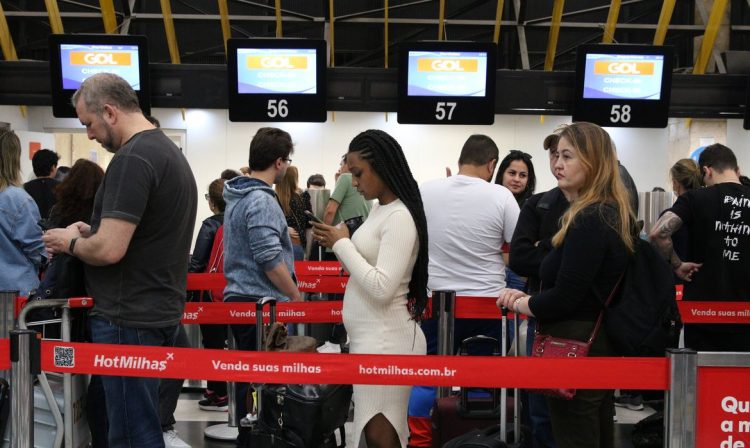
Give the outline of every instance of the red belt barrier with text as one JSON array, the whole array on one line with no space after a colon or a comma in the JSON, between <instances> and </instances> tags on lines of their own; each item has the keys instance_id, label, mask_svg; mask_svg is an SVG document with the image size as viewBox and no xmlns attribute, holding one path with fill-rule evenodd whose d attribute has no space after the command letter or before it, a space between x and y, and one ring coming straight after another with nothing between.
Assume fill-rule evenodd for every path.
<instances>
[{"instance_id":1,"label":"red belt barrier with text","mask_svg":"<svg viewBox=\"0 0 750 448\"><path fill-rule=\"evenodd\" d=\"M699 323L704 324L716 323L721 324L750 324L750 302L720 302L708 301L704 302L680 301L678 305L684 323L691 324ZM255 322L255 302L242 303L235 302L231 303L186 303L182 323L191 324L238 324ZM283 322L294 323L336 323L341 322L342 301L313 301L298 303L285 302L278 305L278 319ZM455 318L501 319L500 313L491 297L456 297Z\"/></svg>"},{"instance_id":2,"label":"red belt barrier with text","mask_svg":"<svg viewBox=\"0 0 750 448\"><path fill-rule=\"evenodd\" d=\"M317 354L278 352L261 352L153 347L42 341L42 370L59 372L167 378L202 379L224 381L268 383L416 385L545 388L552 387L645 389L662 390L668 389L668 360L664 358L594 358L558 359L443 356L371 355Z\"/></svg>"}]
</instances>

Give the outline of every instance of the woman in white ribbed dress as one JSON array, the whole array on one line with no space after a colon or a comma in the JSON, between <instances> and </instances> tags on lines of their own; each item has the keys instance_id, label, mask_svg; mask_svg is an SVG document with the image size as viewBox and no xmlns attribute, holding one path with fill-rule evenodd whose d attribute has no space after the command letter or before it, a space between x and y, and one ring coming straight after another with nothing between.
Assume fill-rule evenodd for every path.
<instances>
[{"instance_id":1,"label":"woman in white ribbed dress","mask_svg":"<svg viewBox=\"0 0 750 448\"><path fill-rule=\"evenodd\" d=\"M346 226L333 227L315 223L314 236L323 246L331 247L350 275L344 299L343 320L350 339L350 353L425 355L426 351L425 338L418 323L427 302L427 226L420 193L399 144L386 132L370 129L358 135L350 143L347 162L352 175L352 184L368 199L379 199L368 217L350 240ZM407 409L411 386L354 385L354 447L358 446L362 434L370 447L406 447L408 439Z\"/></svg>"}]
</instances>

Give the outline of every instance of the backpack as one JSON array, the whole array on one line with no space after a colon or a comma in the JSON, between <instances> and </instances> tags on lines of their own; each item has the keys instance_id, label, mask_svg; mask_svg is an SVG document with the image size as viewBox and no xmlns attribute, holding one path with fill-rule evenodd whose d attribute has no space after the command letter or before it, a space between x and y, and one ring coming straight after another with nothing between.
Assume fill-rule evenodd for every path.
<instances>
[{"instance_id":1,"label":"backpack","mask_svg":"<svg viewBox=\"0 0 750 448\"><path fill-rule=\"evenodd\" d=\"M619 296L605 311L604 328L618 354L625 356L664 357L666 348L677 347L682 323L676 301L673 272L666 260L646 241L636 237L634 254L630 260L623 278Z\"/></svg>"},{"instance_id":2,"label":"backpack","mask_svg":"<svg viewBox=\"0 0 750 448\"><path fill-rule=\"evenodd\" d=\"M213 243L208 263L206 269L206 273L224 273L224 256L223 233L223 224L218 228L214 237ZM223 288L219 288L217 289L212 289L208 290L209 297L214 302L223 302Z\"/></svg>"}]
</instances>

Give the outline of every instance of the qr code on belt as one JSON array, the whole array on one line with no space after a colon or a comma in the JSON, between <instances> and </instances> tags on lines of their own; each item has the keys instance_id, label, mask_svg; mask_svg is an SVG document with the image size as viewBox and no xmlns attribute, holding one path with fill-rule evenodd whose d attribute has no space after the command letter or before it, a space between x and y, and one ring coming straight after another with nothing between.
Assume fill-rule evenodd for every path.
<instances>
[{"instance_id":1,"label":"qr code on belt","mask_svg":"<svg viewBox=\"0 0 750 448\"><path fill-rule=\"evenodd\" d=\"M57 367L65 367L70 368L75 367L75 349L72 347L66 347L54 346L54 365Z\"/></svg>"}]
</instances>

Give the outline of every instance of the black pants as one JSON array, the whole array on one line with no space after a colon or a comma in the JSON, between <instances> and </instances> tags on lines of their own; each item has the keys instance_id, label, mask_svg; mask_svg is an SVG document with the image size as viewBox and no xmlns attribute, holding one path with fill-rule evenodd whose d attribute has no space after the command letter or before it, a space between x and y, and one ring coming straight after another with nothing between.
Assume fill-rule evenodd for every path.
<instances>
[{"instance_id":1,"label":"black pants","mask_svg":"<svg viewBox=\"0 0 750 448\"><path fill-rule=\"evenodd\" d=\"M578 390L573 400L567 400L548 397L552 429L557 448L612 448L614 444L614 390ZM540 333L583 341L587 341L594 326L594 322L582 321L562 321L551 324L540 322ZM589 356L616 356L608 337L601 330L595 339L589 352Z\"/></svg>"},{"instance_id":2,"label":"black pants","mask_svg":"<svg viewBox=\"0 0 750 448\"><path fill-rule=\"evenodd\" d=\"M183 385L184 379L161 379L159 386L159 416L163 431L172 430L175 423L174 413ZM191 348L187 336L184 326L180 324L178 328L177 336L175 342L175 347L182 348Z\"/></svg>"}]
</instances>

